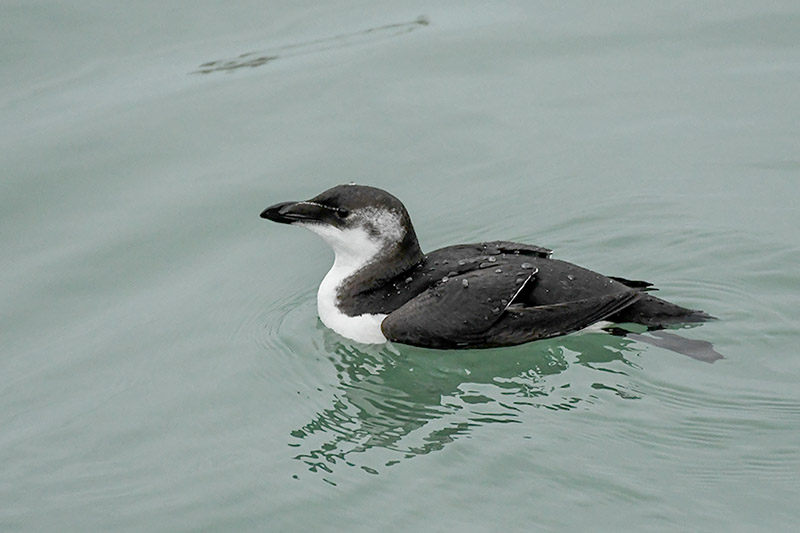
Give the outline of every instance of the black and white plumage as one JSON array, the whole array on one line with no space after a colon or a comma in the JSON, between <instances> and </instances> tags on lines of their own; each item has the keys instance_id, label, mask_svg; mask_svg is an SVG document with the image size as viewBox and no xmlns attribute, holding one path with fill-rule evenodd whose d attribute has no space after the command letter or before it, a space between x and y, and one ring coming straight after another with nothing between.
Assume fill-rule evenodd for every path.
<instances>
[{"instance_id":1,"label":"black and white plumage","mask_svg":"<svg viewBox=\"0 0 800 533\"><path fill-rule=\"evenodd\" d=\"M264 210L260 217L281 223L302 226L320 235L336 252L333 266L321 283L318 293L318 312L323 324L345 337L367 344L391 341L429 348L482 348L513 345L575 332L602 321L639 323L656 330L675 324L704 321L714 318L701 311L687 309L648 294L650 283L609 277L551 257L550 249L531 245L501 241L450 246L423 255L406 208L398 199L381 189L357 185L339 185L307 201L279 203Z\"/></svg>"}]
</instances>

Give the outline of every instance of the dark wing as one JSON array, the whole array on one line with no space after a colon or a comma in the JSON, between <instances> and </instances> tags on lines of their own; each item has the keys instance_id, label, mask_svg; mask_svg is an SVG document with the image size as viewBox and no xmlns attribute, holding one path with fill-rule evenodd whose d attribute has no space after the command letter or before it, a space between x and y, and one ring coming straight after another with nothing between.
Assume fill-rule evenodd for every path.
<instances>
[{"instance_id":1,"label":"dark wing","mask_svg":"<svg viewBox=\"0 0 800 533\"><path fill-rule=\"evenodd\" d=\"M562 335L580 330L606 318L634 303L642 297L642 293L632 290L624 290L619 292L568 302L530 307L511 307L504 315L484 336L483 342L478 347L509 346Z\"/></svg>"},{"instance_id":2,"label":"dark wing","mask_svg":"<svg viewBox=\"0 0 800 533\"><path fill-rule=\"evenodd\" d=\"M498 267L472 271L452 278L447 278L426 290L387 316L380 327L388 340L424 347L446 348L472 344L469 339L478 337L500 319L514 298L533 278L535 271L529 270L521 274L517 269Z\"/></svg>"},{"instance_id":3,"label":"dark wing","mask_svg":"<svg viewBox=\"0 0 800 533\"><path fill-rule=\"evenodd\" d=\"M492 268L474 271L451 278L430 288L388 315L382 324L382 331L388 340L428 348L462 348L512 345L572 332L592 324L625 307L640 297L640 293L623 287L619 292L577 301L538 306L513 305L515 296L536 281L534 272L528 271L523 275L515 268Z\"/></svg>"}]
</instances>

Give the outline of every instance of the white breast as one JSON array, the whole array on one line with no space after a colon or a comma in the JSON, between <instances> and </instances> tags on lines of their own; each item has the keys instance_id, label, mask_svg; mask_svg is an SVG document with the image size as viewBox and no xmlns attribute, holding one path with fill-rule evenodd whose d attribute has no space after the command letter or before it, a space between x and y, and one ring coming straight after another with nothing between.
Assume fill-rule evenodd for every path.
<instances>
[{"instance_id":1,"label":"white breast","mask_svg":"<svg viewBox=\"0 0 800 533\"><path fill-rule=\"evenodd\" d=\"M315 224L301 224L306 228L318 234L331 245L335 253L334 264L321 283L317 294L318 314L324 325L341 335L360 343L371 344L385 343L387 340L381 331L380 326L387 314L364 314L356 316L349 316L339 310L337 303L338 288L346 279L366 265L379 251L383 243L375 240L365 231L360 229L340 230L327 225Z\"/></svg>"},{"instance_id":2,"label":"white breast","mask_svg":"<svg viewBox=\"0 0 800 533\"><path fill-rule=\"evenodd\" d=\"M341 335L357 342L368 344L376 344L388 342L380 328L383 319L388 315L384 314L364 314L356 316L349 316L341 312L335 305L335 292L331 290L332 283L327 282L331 278L332 268L320 286L317 297L318 309L319 316L324 325Z\"/></svg>"}]
</instances>

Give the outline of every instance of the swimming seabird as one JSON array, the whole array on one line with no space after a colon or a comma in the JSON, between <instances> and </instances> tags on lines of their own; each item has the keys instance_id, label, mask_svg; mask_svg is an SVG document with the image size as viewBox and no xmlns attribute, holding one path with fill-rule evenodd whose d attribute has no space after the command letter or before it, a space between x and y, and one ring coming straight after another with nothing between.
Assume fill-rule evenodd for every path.
<instances>
[{"instance_id":1,"label":"swimming seabird","mask_svg":"<svg viewBox=\"0 0 800 533\"><path fill-rule=\"evenodd\" d=\"M352 184L336 186L307 201L277 203L261 212L262 219L304 227L321 236L335 252L334 264L319 286L317 298L319 316L324 325L347 338L360 343L395 342L429 348L482 348L514 345L575 332L600 322L641 324L654 331L671 325L705 321L714 318L702 311L688 309L652 296L650 283L603 275L553 257L550 249L522 243L497 241L449 246L426 254L421 251L409 214L401 201L386 191L372 187Z\"/></svg>"}]
</instances>

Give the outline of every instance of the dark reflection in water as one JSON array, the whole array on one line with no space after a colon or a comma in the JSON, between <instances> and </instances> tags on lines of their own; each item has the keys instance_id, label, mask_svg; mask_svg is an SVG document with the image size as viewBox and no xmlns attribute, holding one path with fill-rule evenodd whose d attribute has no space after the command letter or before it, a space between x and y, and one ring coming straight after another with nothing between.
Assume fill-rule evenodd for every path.
<instances>
[{"instance_id":1,"label":"dark reflection in water","mask_svg":"<svg viewBox=\"0 0 800 533\"><path fill-rule=\"evenodd\" d=\"M332 49L339 49L359 44L394 37L413 31L429 24L428 18L421 16L412 21L384 25L347 33L296 43L281 46L264 51L256 51L244 53L232 59L221 59L204 63L191 73L209 74L215 72L231 72L238 69L259 67L277 59L304 55Z\"/></svg>"},{"instance_id":2,"label":"dark reflection in water","mask_svg":"<svg viewBox=\"0 0 800 533\"><path fill-rule=\"evenodd\" d=\"M330 474L342 466L357 467L372 474L405 460L439 450L449 443L483 425L501 423L518 423L523 410L533 408L568 410L594 401L602 391L609 391L623 398L637 398L636 393L617 383L632 364L623 355L636 352L628 339L598 334L578 335L498 350L450 351L425 350L404 346L368 348L352 346L335 334L322 327L328 356L337 371L338 382L332 403L312 420L292 432L291 446L299 450L295 458L306 464L312 473ZM598 372L596 383L574 386L564 379L552 379L568 369L572 363Z\"/></svg>"}]
</instances>

